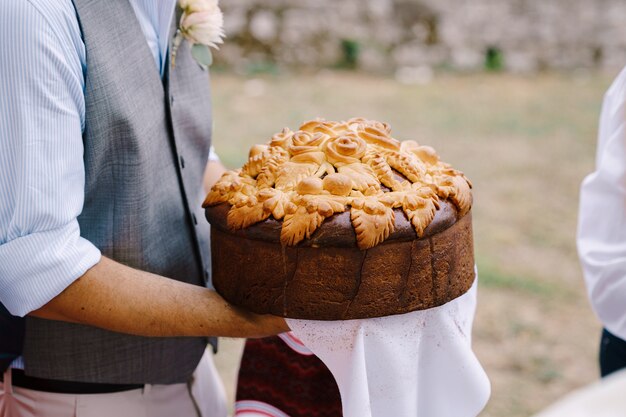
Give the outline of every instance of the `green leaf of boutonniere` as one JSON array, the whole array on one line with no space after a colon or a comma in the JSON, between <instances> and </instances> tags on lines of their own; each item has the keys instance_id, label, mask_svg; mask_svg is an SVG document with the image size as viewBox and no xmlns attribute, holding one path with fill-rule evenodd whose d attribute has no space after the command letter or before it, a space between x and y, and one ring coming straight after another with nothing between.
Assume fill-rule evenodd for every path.
<instances>
[{"instance_id":1,"label":"green leaf of boutonniere","mask_svg":"<svg viewBox=\"0 0 626 417\"><path fill-rule=\"evenodd\" d=\"M213 61L212 54L209 48L209 46L201 44L193 44L191 51L192 55L197 62L201 65L205 67L209 67Z\"/></svg>"}]
</instances>

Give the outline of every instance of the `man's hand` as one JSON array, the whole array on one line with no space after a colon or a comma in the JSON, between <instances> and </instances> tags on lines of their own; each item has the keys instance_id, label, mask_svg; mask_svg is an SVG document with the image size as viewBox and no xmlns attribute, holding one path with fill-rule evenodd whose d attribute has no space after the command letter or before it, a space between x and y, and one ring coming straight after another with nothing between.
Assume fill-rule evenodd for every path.
<instances>
[{"instance_id":1,"label":"man's hand","mask_svg":"<svg viewBox=\"0 0 626 417\"><path fill-rule=\"evenodd\" d=\"M103 257L100 262L43 307L29 314L36 317L84 324L122 333L145 336L194 336L263 337L289 331L284 318L257 315L237 308L228 303L214 291L201 287L180 282L128 267Z\"/></svg>"}]
</instances>

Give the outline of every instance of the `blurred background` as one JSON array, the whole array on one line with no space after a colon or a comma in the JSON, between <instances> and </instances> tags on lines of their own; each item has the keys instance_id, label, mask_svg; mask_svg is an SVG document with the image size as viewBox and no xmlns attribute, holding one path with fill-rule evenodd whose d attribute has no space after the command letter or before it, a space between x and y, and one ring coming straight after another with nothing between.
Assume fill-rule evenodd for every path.
<instances>
[{"instance_id":1,"label":"blurred background","mask_svg":"<svg viewBox=\"0 0 626 417\"><path fill-rule=\"evenodd\" d=\"M574 389L598 380L597 349L601 328L589 306L576 253L575 240L579 184L593 168L598 119L603 94L626 61L626 2L617 0L230 0L222 2L228 39L216 54L212 72L215 127L214 144L224 163L231 169L242 165L252 144L265 142L285 126L295 129L304 121L318 117L336 121L361 116L390 123L397 140L412 139L436 148L443 160L464 171L474 184L474 218L475 250L480 280L479 304L474 327L474 349L492 381L492 397L482 416L529 416ZM224 339L216 361L232 396L242 342Z\"/></svg>"}]
</instances>

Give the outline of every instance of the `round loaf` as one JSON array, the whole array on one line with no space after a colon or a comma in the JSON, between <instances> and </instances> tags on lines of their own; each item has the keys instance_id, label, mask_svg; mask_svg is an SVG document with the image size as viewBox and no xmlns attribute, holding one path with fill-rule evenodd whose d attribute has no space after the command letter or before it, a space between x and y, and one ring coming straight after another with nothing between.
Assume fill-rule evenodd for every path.
<instances>
[{"instance_id":1,"label":"round loaf","mask_svg":"<svg viewBox=\"0 0 626 417\"><path fill-rule=\"evenodd\" d=\"M475 278L471 214L467 214L457 221L455 209L449 205L438 213L422 238L417 238L409 223L402 212L396 212L397 230L385 242L367 250L360 250L355 243L355 234L350 224L348 213L343 213L324 223L309 239L294 247L285 247L280 244L280 222L269 220L232 233L224 227L228 205L207 208L207 217L212 224L213 284L218 292L231 303L260 314L270 314L292 318L322 320L341 320L387 316L435 307L457 298L470 288Z\"/></svg>"},{"instance_id":2,"label":"round loaf","mask_svg":"<svg viewBox=\"0 0 626 417\"><path fill-rule=\"evenodd\" d=\"M388 125L361 119L352 119L346 122L311 121L304 124L295 132L285 129L265 145L254 145L247 164L240 170L226 173L208 195L205 203L206 217L212 226L212 282L217 291L231 303L257 313L312 320L343 320L387 316L440 306L464 294L471 286L475 278L471 213L471 185L462 173L441 162L432 148L408 141L401 144L391 137Z\"/></svg>"}]
</instances>

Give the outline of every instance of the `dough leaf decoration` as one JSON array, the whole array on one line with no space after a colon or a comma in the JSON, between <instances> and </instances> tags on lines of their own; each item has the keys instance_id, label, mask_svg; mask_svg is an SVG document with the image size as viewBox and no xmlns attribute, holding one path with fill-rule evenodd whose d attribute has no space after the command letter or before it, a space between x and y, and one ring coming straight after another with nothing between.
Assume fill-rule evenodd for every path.
<instances>
[{"instance_id":1,"label":"dough leaf decoration","mask_svg":"<svg viewBox=\"0 0 626 417\"><path fill-rule=\"evenodd\" d=\"M271 152L267 149L260 153L253 156L245 163L241 169L241 175L244 176L246 175L252 178L256 178L263 168L267 161L271 156Z\"/></svg>"},{"instance_id":2,"label":"dough leaf decoration","mask_svg":"<svg viewBox=\"0 0 626 417\"><path fill-rule=\"evenodd\" d=\"M324 152L318 151L313 151L309 152L303 153L293 156L290 161L295 163L299 163L303 164L310 163L318 165L326 164L326 158Z\"/></svg>"},{"instance_id":3,"label":"dough leaf decoration","mask_svg":"<svg viewBox=\"0 0 626 417\"><path fill-rule=\"evenodd\" d=\"M423 205L419 207L414 210L410 210L406 209L404 211L409 219L418 237L422 237L427 226L431 223L435 216L436 208L434 204L431 200L427 200L423 199Z\"/></svg>"},{"instance_id":4,"label":"dough leaf decoration","mask_svg":"<svg viewBox=\"0 0 626 417\"><path fill-rule=\"evenodd\" d=\"M438 195L442 198L450 199L458 209L460 215L465 215L471 208L473 201L471 190L471 184L465 177L465 176L457 172L454 176L442 176L438 177Z\"/></svg>"},{"instance_id":5,"label":"dough leaf decoration","mask_svg":"<svg viewBox=\"0 0 626 417\"><path fill-rule=\"evenodd\" d=\"M316 211L308 212L306 206L298 206L295 212L289 213L285 215L280 237L281 244L285 246L293 246L299 243L306 238L310 238L314 231L322 224L324 217Z\"/></svg>"},{"instance_id":6,"label":"dough leaf decoration","mask_svg":"<svg viewBox=\"0 0 626 417\"><path fill-rule=\"evenodd\" d=\"M369 197L353 200L352 208L350 212L351 216L351 220L357 236L357 245L362 250L371 248L383 242L395 229L395 215L393 209L381 203L374 198Z\"/></svg>"},{"instance_id":7,"label":"dough leaf decoration","mask_svg":"<svg viewBox=\"0 0 626 417\"><path fill-rule=\"evenodd\" d=\"M275 188L282 191L288 191L293 190L298 183L303 179L312 176L317 172L319 165L312 163L301 163L289 161L285 163L279 168L277 177L275 183Z\"/></svg>"},{"instance_id":8,"label":"dough leaf decoration","mask_svg":"<svg viewBox=\"0 0 626 417\"><path fill-rule=\"evenodd\" d=\"M227 224L230 230L238 230L243 229L268 218L271 213L265 210L262 203L258 203L250 205L245 204L239 207L233 206L229 211L227 215Z\"/></svg>"},{"instance_id":9,"label":"dough leaf decoration","mask_svg":"<svg viewBox=\"0 0 626 417\"><path fill-rule=\"evenodd\" d=\"M333 195L326 191L319 189L312 184L308 184L304 187L316 189L314 192L320 194L313 194L297 195L293 196L291 204L286 205L287 213L284 218L283 226L281 232L281 243L286 244L285 242L294 242L287 245L295 245L306 238L310 238L312 234L322 223L327 218L336 213L340 213L346 211L346 204L351 200L347 197ZM303 182L314 183L321 180L314 178L309 178ZM302 182L298 188L302 188Z\"/></svg>"},{"instance_id":10,"label":"dough leaf decoration","mask_svg":"<svg viewBox=\"0 0 626 417\"><path fill-rule=\"evenodd\" d=\"M232 206L237 207L241 207L245 205L251 206L257 203L256 192L257 194L257 188L252 185L248 184L244 184L238 191L234 192L228 202Z\"/></svg>"},{"instance_id":11,"label":"dough leaf decoration","mask_svg":"<svg viewBox=\"0 0 626 417\"><path fill-rule=\"evenodd\" d=\"M279 147L275 147L270 149L271 155L265 162L265 165L261 168L260 172L256 179L257 181L257 185L259 189L270 188L274 186L277 176L282 165L288 161L288 152Z\"/></svg>"},{"instance_id":12,"label":"dough leaf decoration","mask_svg":"<svg viewBox=\"0 0 626 417\"><path fill-rule=\"evenodd\" d=\"M226 171L220 178L207 195L202 206L204 208L227 202L233 197L235 193L239 192L246 184L251 185L255 184L253 179L240 177L238 171Z\"/></svg>"},{"instance_id":13,"label":"dough leaf decoration","mask_svg":"<svg viewBox=\"0 0 626 417\"><path fill-rule=\"evenodd\" d=\"M346 205L350 202L349 198L345 197L329 195L318 195L316 196L305 196L301 197L302 203L304 204L308 211L316 211L325 218L329 217L336 213L340 213L346 211Z\"/></svg>"},{"instance_id":14,"label":"dough leaf decoration","mask_svg":"<svg viewBox=\"0 0 626 417\"><path fill-rule=\"evenodd\" d=\"M281 220L285 216L287 204L290 202L291 198L290 193L286 193L272 188L267 188L259 191L258 196L259 201L263 203L263 207L264 211L268 212L277 220Z\"/></svg>"},{"instance_id":15,"label":"dough leaf decoration","mask_svg":"<svg viewBox=\"0 0 626 417\"><path fill-rule=\"evenodd\" d=\"M394 151L385 153L387 163L394 169L404 176L413 183L422 181L423 176L426 172L426 171L422 163L413 155Z\"/></svg>"},{"instance_id":16,"label":"dough leaf decoration","mask_svg":"<svg viewBox=\"0 0 626 417\"><path fill-rule=\"evenodd\" d=\"M357 244L362 249L370 248L386 240L395 228L395 209L402 209L419 237L423 236L425 230L434 218L441 201L447 201L456 207L459 216L464 216L472 207L471 183L463 174L440 160L434 149L411 141L400 142L391 136L391 129L388 124L362 118L355 118L340 122L317 119L303 123L296 132L286 128L274 135L267 144L252 146L248 160L240 171L229 171L220 178L204 200L203 207L227 203L232 206L226 217L230 230L239 230L271 217L282 222L281 241L283 245L292 246L310 237L326 218L348 210L357 236Z\"/></svg>"},{"instance_id":17,"label":"dough leaf decoration","mask_svg":"<svg viewBox=\"0 0 626 417\"><path fill-rule=\"evenodd\" d=\"M338 167L338 173L349 177L353 182L353 188L362 192L364 192L371 187L380 188L380 183L371 167L359 162Z\"/></svg>"},{"instance_id":18,"label":"dough leaf decoration","mask_svg":"<svg viewBox=\"0 0 626 417\"><path fill-rule=\"evenodd\" d=\"M405 193L402 203L402 208L410 221L419 238L424 235L424 231L434 218L439 205L436 194L432 188L426 187L413 186L415 192L411 193L409 192Z\"/></svg>"},{"instance_id":19,"label":"dough leaf decoration","mask_svg":"<svg viewBox=\"0 0 626 417\"><path fill-rule=\"evenodd\" d=\"M390 207L394 208L398 208L402 207L404 199L407 194L406 192L388 192L390 193L385 193L379 196L378 200L382 203Z\"/></svg>"},{"instance_id":20,"label":"dough leaf decoration","mask_svg":"<svg viewBox=\"0 0 626 417\"><path fill-rule=\"evenodd\" d=\"M396 179L392 169L387 162L384 157L379 154L375 154L367 160L367 164L371 167L373 172L383 185L395 191L398 191L402 189L402 183Z\"/></svg>"},{"instance_id":21,"label":"dough leaf decoration","mask_svg":"<svg viewBox=\"0 0 626 417\"><path fill-rule=\"evenodd\" d=\"M473 201L473 199L470 187L471 184L466 180L464 176L454 176L453 180L456 191L452 197L452 201L457 207L461 216L465 215L471 208Z\"/></svg>"}]
</instances>

